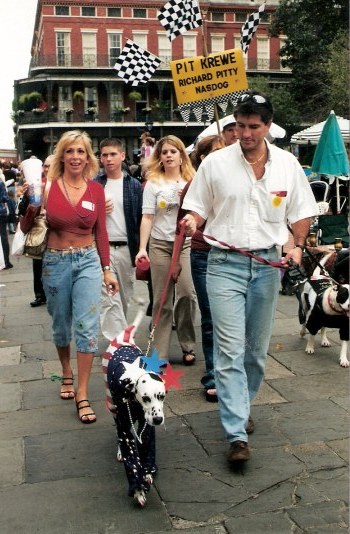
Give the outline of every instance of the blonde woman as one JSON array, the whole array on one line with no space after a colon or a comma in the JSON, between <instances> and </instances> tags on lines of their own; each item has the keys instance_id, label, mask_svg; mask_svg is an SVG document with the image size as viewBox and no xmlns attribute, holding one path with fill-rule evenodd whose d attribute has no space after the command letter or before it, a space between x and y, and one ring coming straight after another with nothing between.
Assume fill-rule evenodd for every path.
<instances>
[{"instance_id":1,"label":"blonde woman","mask_svg":"<svg viewBox=\"0 0 350 534\"><path fill-rule=\"evenodd\" d=\"M83 424L95 423L96 416L90 405L88 398L88 385L94 354L97 349L97 342L102 279L101 272L102 267L104 282L112 294L118 290L118 283L110 271L109 245L106 227L105 198L102 186L91 180L98 172L98 162L92 151L91 140L85 132L75 130L64 133L57 144L48 174L48 180L51 184L46 202L46 216L49 228L48 244L43 259L43 284L46 297L48 310L53 322L53 338L62 367L61 398L65 400L75 399L79 419ZM70 347L72 327L77 349L77 361L78 381L76 390L74 389Z\"/></svg>"},{"instance_id":2,"label":"blonde woman","mask_svg":"<svg viewBox=\"0 0 350 534\"><path fill-rule=\"evenodd\" d=\"M170 266L175 238L177 217L180 201L180 194L186 183L192 179L195 172L181 140L175 136L169 135L159 140L152 155L148 158L147 167L147 182L144 190L143 201L143 213L140 232L140 250L135 259L144 258L149 259L151 266L151 273L154 298L152 315L154 320L159 308L161 295ZM195 329L194 325L196 305L196 297L192 281L190 262L190 240L187 239L181 252L180 261L182 270L175 287L175 301L174 297L174 283L171 279L165 303L161 312L159 321L155 330L154 343L160 358L169 358L169 350L173 320L175 321L178 338L183 354L183 364L192 366L195 362ZM149 257L146 249L149 241Z\"/></svg>"}]
</instances>

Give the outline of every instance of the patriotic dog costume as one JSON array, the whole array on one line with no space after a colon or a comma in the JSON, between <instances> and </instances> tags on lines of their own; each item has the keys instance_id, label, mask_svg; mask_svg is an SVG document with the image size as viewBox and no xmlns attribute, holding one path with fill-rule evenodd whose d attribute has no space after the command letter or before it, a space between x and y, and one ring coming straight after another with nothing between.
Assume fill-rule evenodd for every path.
<instances>
[{"instance_id":1,"label":"patriotic dog costume","mask_svg":"<svg viewBox=\"0 0 350 534\"><path fill-rule=\"evenodd\" d=\"M160 375L152 371L147 370L147 359L152 363L152 358L146 358L135 344L133 336L136 328L136 318L134 324L128 327L114 340L110 344L103 358L102 362L107 392L107 407L113 414L116 426L121 460L123 461L129 485L128 495L133 497L143 507L147 501L145 495L149 490L157 470L155 459L155 426L163 424L164 420L163 405L165 394L165 385ZM136 431L135 422L138 426Z\"/></svg>"}]
</instances>

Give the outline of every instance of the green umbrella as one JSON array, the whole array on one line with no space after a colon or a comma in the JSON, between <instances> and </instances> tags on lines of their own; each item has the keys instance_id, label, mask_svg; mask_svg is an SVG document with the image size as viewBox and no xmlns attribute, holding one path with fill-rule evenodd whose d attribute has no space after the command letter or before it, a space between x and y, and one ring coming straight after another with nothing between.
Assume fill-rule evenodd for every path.
<instances>
[{"instance_id":1,"label":"green umbrella","mask_svg":"<svg viewBox=\"0 0 350 534\"><path fill-rule=\"evenodd\" d=\"M326 121L316 148L312 164L312 171L332 177L336 180L337 200L337 212L340 211L339 184L338 179L339 176L349 176L349 163L345 146L336 116L332 110L327 120Z\"/></svg>"},{"instance_id":2,"label":"green umbrella","mask_svg":"<svg viewBox=\"0 0 350 534\"><path fill-rule=\"evenodd\" d=\"M326 174L336 176L347 176L349 173L349 164L345 146L338 123L335 113L332 110L323 128L319 141L317 145L312 164L312 170L321 174Z\"/></svg>"}]
</instances>

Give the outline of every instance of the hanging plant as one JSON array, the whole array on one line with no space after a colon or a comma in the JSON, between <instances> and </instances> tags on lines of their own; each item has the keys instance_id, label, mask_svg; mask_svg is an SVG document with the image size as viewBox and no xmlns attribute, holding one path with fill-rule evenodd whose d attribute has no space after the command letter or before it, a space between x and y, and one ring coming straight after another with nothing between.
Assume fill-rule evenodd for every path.
<instances>
[{"instance_id":1,"label":"hanging plant","mask_svg":"<svg viewBox=\"0 0 350 534\"><path fill-rule=\"evenodd\" d=\"M82 91L78 91L78 90L73 93L73 99L77 101L84 101L84 93Z\"/></svg>"},{"instance_id":2,"label":"hanging plant","mask_svg":"<svg viewBox=\"0 0 350 534\"><path fill-rule=\"evenodd\" d=\"M139 101L143 98L142 97L141 93L135 90L128 94L128 98L133 101Z\"/></svg>"}]
</instances>

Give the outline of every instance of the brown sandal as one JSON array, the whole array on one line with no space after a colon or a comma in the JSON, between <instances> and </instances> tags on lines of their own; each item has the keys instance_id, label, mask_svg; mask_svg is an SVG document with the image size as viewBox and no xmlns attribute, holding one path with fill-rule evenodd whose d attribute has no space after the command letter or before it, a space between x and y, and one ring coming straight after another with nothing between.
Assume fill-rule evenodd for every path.
<instances>
[{"instance_id":1,"label":"brown sandal","mask_svg":"<svg viewBox=\"0 0 350 534\"><path fill-rule=\"evenodd\" d=\"M183 351L183 364L187 366L190 366L194 364L196 360L196 358L195 354L193 350L189 350L187 351Z\"/></svg>"},{"instance_id":2,"label":"brown sandal","mask_svg":"<svg viewBox=\"0 0 350 534\"><path fill-rule=\"evenodd\" d=\"M61 387L60 396L62 400L71 400L75 398L75 393L73 385L74 380L73 375L70 377L62 377L61 380ZM62 391L62 386L72 386L72 388L68 390Z\"/></svg>"},{"instance_id":3,"label":"brown sandal","mask_svg":"<svg viewBox=\"0 0 350 534\"><path fill-rule=\"evenodd\" d=\"M86 399L83 399L79 401L76 401L76 407L78 415L79 420L84 424L91 424L95 422L96 422L96 418L95 412L91 409L89 413L81 415L80 416L79 411L85 408L91 408L90 402ZM94 416L95 418L93 419L89 419L89 416ZM82 406L78 406L82 403L86 403L86 404Z\"/></svg>"}]
</instances>

